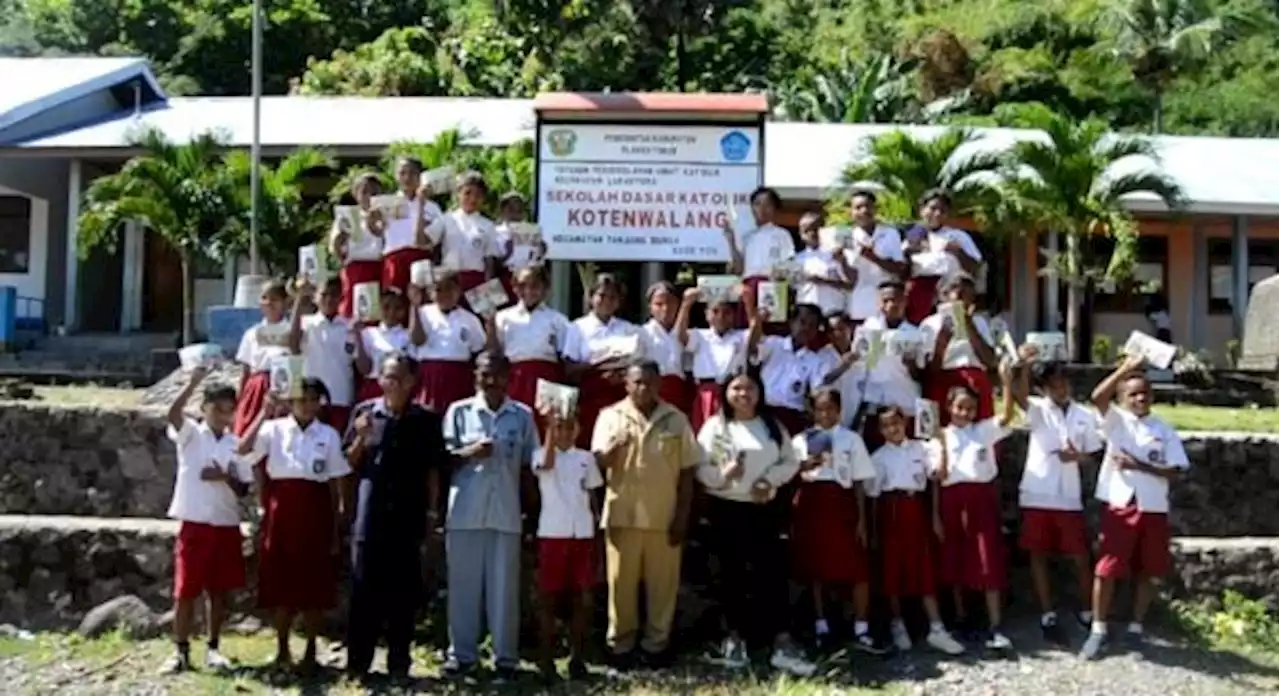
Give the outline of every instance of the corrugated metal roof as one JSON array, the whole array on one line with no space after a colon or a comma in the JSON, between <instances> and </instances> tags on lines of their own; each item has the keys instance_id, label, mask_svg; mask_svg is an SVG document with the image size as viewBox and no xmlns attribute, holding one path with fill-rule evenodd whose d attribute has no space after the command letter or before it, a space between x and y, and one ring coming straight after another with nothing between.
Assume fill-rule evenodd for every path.
<instances>
[{"instance_id":1,"label":"corrugated metal roof","mask_svg":"<svg viewBox=\"0 0 1280 696\"><path fill-rule=\"evenodd\" d=\"M41 112L95 90L108 88L137 77L143 78L162 99L164 94L154 79L146 60L141 58L55 57L51 58L0 58L0 131L18 122L37 115Z\"/></svg>"}]
</instances>

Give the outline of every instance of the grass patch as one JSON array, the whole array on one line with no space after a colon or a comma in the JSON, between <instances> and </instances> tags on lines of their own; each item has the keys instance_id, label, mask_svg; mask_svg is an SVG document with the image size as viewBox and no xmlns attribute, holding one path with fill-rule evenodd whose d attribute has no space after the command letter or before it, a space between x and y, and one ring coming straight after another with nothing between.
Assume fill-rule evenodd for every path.
<instances>
[{"instance_id":1,"label":"grass patch","mask_svg":"<svg viewBox=\"0 0 1280 696\"><path fill-rule=\"evenodd\" d=\"M1155 404L1152 410L1171 424L1178 431L1230 432L1241 432L1277 434L1279 413L1276 408L1252 407L1228 408L1191 405L1175 405Z\"/></svg>"},{"instance_id":2,"label":"grass patch","mask_svg":"<svg viewBox=\"0 0 1280 696\"><path fill-rule=\"evenodd\" d=\"M42 633L27 641L12 637L0 637L0 661L18 661L27 680L4 693L54 693L74 687L78 693L162 693L197 696L289 694L322 694L348 696L370 693L370 686L346 679L336 670L326 668L320 675L305 681L293 675L274 672L265 667L275 651L273 634L265 631L251 636L229 635L223 638L222 651L241 666L226 676L197 671L177 676L160 676L155 673L173 649L168 639L135 642L115 633L91 641L72 635ZM502 686L490 685L482 674L479 681L453 683L440 679L435 651L421 645L415 649L413 676L415 683L407 689L378 689L376 693L481 693L498 695L535 693L590 694L597 696L655 696L673 694L688 696L895 696L904 690L898 683L872 689L852 685L846 672L808 680L779 677L763 672L758 675L722 672L693 661L662 672L620 680L605 677L602 668L592 667L593 677L585 682L563 684L548 691L537 679L531 664L525 664L526 676L516 683ZM192 662L201 666L204 654L203 642L193 641ZM300 656L303 645L297 638L292 645L295 657ZM381 659L375 661L375 669L381 669Z\"/></svg>"},{"instance_id":3,"label":"grass patch","mask_svg":"<svg viewBox=\"0 0 1280 696\"><path fill-rule=\"evenodd\" d=\"M1220 606L1179 601L1172 602L1169 607L1173 625L1195 643L1215 649L1240 653L1273 666L1280 662L1277 650L1280 645L1280 621L1268 611L1264 603L1246 598L1234 591L1226 590L1223 595Z\"/></svg>"},{"instance_id":4,"label":"grass patch","mask_svg":"<svg viewBox=\"0 0 1280 696\"><path fill-rule=\"evenodd\" d=\"M138 407L144 391L140 389L111 387L91 385L34 385L33 389L35 398L30 400L20 399L0 399L3 403L31 405L36 404L124 409Z\"/></svg>"}]
</instances>

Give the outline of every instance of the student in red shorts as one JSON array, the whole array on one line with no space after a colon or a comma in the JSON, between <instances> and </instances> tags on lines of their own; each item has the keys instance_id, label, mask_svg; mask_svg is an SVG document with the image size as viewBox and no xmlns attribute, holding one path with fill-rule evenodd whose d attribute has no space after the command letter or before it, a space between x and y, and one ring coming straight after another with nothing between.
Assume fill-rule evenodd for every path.
<instances>
[{"instance_id":1,"label":"student in red shorts","mask_svg":"<svg viewBox=\"0 0 1280 696\"><path fill-rule=\"evenodd\" d=\"M587 673L583 653L593 606L592 591L596 572L595 539L599 516L593 492L605 484L594 454L576 447L577 420L566 420L549 411L542 415L549 423L547 436L543 448L534 454L532 464L539 486L541 505L538 530L539 546L538 582L540 597L540 669L547 680L558 678L554 661L557 605L567 601L571 606L569 636L570 655L569 674L571 679L582 679Z\"/></svg>"},{"instance_id":2,"label":"student in red shorts","mask_svg":"<svg viewBox=\"0 0 1280 696\"><path fill-rule=\"evenodd\" d=\"M167 434L177 447L178 470L168 516L182 521L175 549L175 572L174 583L175 611L173 630L176 652L163 666L164 674L190 670L189 642L197 601L206 594L209 635L205 664L212 669L228 669L232 663L219 652L220 629L226 613L229 592L245 586L245 571L241 547L239 496L246 495L253 474L236 457L236 438L230 431L237 398L231 386L210 385L204 389L202 408L203 420L198 422L185 416L186 403L208 373L202 367L191 371L190 380L169 408Z\"/></svg>"},{"instance_id":3,"label":"student in red shorts","mask_svg":"<svg viewBox=\"0 0 1280 696\"><path fill-rule=\"evenodd\" d=\"M1151 386L1140 370L1143 358L1130 356L1092 391L1092 400L1101 418L1106 448L1096 487L1096 497L1105 504L1102 511L1100 549L1093 588L1093 620L1089 636L1081 650L1081 658L1096 658L1106 637L1106 623L1117 579L1137 578L1132 618L1125 635L1130 643L1140 643L1143 635L1143 620L1156 594L1156 582L1170 570L1169 487L1190 465L1180 437L1165 421L1149 412L1152 401Z\"/></svg>"},{"instance_id":4,"label":"student in red shorts","mask_svg":"<svg viewBox=\"0 0 1280 696\"><path fill-rule=\"evenodd\" d=\"M1020 545L1029 554L1032 581L1041 612L1041 629L1046 639L1057 644L1063 641L1050 589L1048 563L1050 555L1065 556L1072 562L1080 590L1079 601L1086 602L1091 593L1092 579L1082 499L1080 466L1088 453L1099 451L1104 446L1097 434L1097 420L1092 410L1072 400L1070 384L1061 362L1034 364L1030 370L1023 369L1016 383L1014 394L1025 414L1030 434L1026 459L1019 489L1019 505L1022 511ZM1034 372L1041 397L1027 397L1028 372ZM1086 605L1076 618L1087 629L1092 620ZM1034 357L1034 346L1024 346L1019 350L1024 360Z\"/></svg>"}]
</instances>

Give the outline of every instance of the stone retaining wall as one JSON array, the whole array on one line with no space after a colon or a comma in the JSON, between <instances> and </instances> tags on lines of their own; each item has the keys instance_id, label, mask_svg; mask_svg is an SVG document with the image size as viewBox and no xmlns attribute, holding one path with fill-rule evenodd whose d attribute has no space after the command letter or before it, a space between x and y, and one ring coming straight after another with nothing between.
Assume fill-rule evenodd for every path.
<instances>
[{"instance_id":1,"label":"stone retaining wall","mask_svg":"<svg viewBox=\"0 0 1280 696\"><path fill-rule=\"evenodd\" d=\"M33 405L0 405L0 514L80 515L106 517L164 517L168 506L176 463L172 444L166 439L160 410L110 410ZM1172 526L1176 535L1201 537L1280 536L1277 513L1280 502L1280 469L1276 437L1206 434L1187 434L1186 447L1193 466L1189 476L1173 488ZM1017 487L1026 446L1026 434L1017 433L1005 443L1001 458L1006 516L1016 521ZM1091 491L1097 467L1085 465L1086 491Z\"/></svg>"}]
</instances>

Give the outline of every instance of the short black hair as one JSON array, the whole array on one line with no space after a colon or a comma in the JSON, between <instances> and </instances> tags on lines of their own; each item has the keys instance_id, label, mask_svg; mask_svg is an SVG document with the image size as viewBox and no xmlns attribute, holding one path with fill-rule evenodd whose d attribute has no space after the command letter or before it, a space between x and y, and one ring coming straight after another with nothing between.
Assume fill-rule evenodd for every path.
<instances>
[{"instance_id":1,"label":"short black hair","mask_svg":"<svg viewBox=\"0 0 1280 696\"><path fill-rule=\"evenodd\" d=\"M976 400L979 398L977 392L968 386L963 384L953 386L948 389L946 396L946 405L950 406L954 401L962 396L966 395Z\"/></svg>"},{"instance_id":2,"label":"short black hair","mask_svg":"<svg viewBox=\"0 0 1280 696\"><path fill-rule=\"evenodd\" d=\"M518 192L514 191L508 191L501 196L498 202L499 207L501 208L514 203L519 203L522 207L526 205L526 201L524 196Z\"/></svg>"},{"instance_id":3,"label":"short black hair","mask_svg":"<svg viewBox=\"0 0 1280 696\"><path fill-rule=\"evenodd\" d=\"M889 279L880 283L877 288L879 290L893 289L901 292L905 292L906 286L900 279Z\"/></svg>"},{"instance_id":4,"label":"short black hair","mask_svg":"<svg viewBox=\"0 0 1280 696\"><path fill-rule=\"evenodd\" d=\"M328 293L342 295L342 280L340 276L335 275L327 278L321 290Z\"/></svg>"},{"instance_id":5,"label":"short black hair","mask_svg":"<svg viewBox=\"0 0 1280 696\"><path fill-rule=\"evenodd\" d=\"M660 374L660 369L658 364L655 360L645 357L636 357L627 362L627 371L638 370L643 374L647 376L658 377Z\"/></svg>"},{"instance_id":6,"label":"short black hair","mask_svg":"<svg viewBox=\"0 0 1280 696\"><path fill-rule=\"evenodd\" d=\"M797 319L803 314L810 314L820 326L826 319L820 307L811 303L800 303L795 305L792 315L792 319Z\"/></svg>"},{"instance_id":7,"label":"short black hair","mask_svg":"<svg viewBox=\"0 0 1280 696\"><path fill-rule=\"evenodd\" d=\"M952 205L952 198L950 193L942 187L930 189L924 192L917 201L917 208L922 207L931 202L935 201L939 201L949 210Z\"/></svg>"},{"instance_id":8,"label":"short black hair","mask_svg":"<svg viewBox=\"0 0 1280 696\"><path fill-rule=\"evenodd\" d=\"M323 402L327 402L330 397L329 391L323 381L316 377L304 377L301 381L301 390L304 395L311 395Z\"/></svg>"},{"instance_id":9,"label":"short black hair","mask_svg":"<svg viewBox=\"0 0 1280 696\"><path fill-rule=\"evenodd\" d=\"M878 196L872 190L864 188L857 188L852 191L850 195L850 200L858 198L864 198L873 203L878 203Z\"/></svg>"},{"instance_id":10,"label":"short black hair","mask_svg":"<svg viewBox=\"0 0 1280 696\"><path fill-rule=\"evenodd\" d=\"M213 403L221 401L229 401L234 404L237 399L237 393L235 388L229 385L223 384L207 384L202 391L203 403Z\"/></svg>"},{"instance_id":11,"label":"short black hair","mask_svg":"<svg viewBox=\"0 0 1280 696\"><path fill-rule=\"evenodd\" d=\"M762 196L766 197L776 208L781 207L782 203L779 195L775 189L765 186L761 186L752 191L749 199L753 204L757 198Z\"/></svg>"},{"instance_id":12,"label":"short black hair","mask_svg":"<svg viewBox=\"0 0 1280 696\"><path fill-rule=\"evenodd\" d=\"M896 415L904 419L907 417L903 408L895 404L886 404L878 407L875 412L877 419L878 420L887 415Z\"/></svg>"},{"instance_id":13,"label":"short black hair","mask_svg":"<svg viewBox=\"0 0 1280 696\"><path fill-rule=\"evenodd\" d=\"M815 225L820 225L825 217L821 211L807 211L799 219L798 227L802 230Z\"/></svg>"},{"instance_id":14,"label":"short black hair","mask_svg":"<svg viewBox=\"0 0 1280 696\"><path fill-rule=\"evenodd\" d=\"M351 189L353 193L362 186L371 185L380 191L382 187L382 182L380 177L374 172L364 172L354 178L351 185Z\"/></svg>"},{"instance_id":15,"label":"short black hair","mask_svg":"<svg viewBox=\"0 0 1280 696\"><path fill-rule=\"evenodd\" d=\"M261 292L261 296L268 297L275 299L287 299L289 295L288 288L285 282L278 280L271 280L263 285Z\"/></svg>"},{"instance_id":16,"label":"short black hair","mask_svg":"<svg viewBox=\"0 0 1280 696\"><path fill-rule=\"evenodd\" d=\"M506 356L499 350L491 350L487 349L478 354L475 359L475 369L478 371L486 368L499 373L508 373L510 368L510 362Z\"/></svg>"},{"instance_id":17,"label":"short black hair","mask_svg":"<svg viewBox=\"0 0 1280 696\"><path fill-rule=\"evenodd\" d=\"M1061 361L1048 361L1044 362L1038 362L1033 365L1031 369L1031 375L1035 384L1039 387L1043 387L1052 379L1066 376L1066 364Z\"/></svg>"},{"instance_id":18,"label":"short black hair","mask_svg":"<svg viewBox=\"0 0 1280 696\"><path fill-rule=\"evenodd\" d=\"M842 407L842 395L839 390L831 387L823 387L814 391L811 395L812 402L816 405L820 399L826 399L832 401L835 406Z\"/></svg>"},{"instance_id":19,"label":"short black hair","mask_svg":"<svg viewBox=\"0 0 1280 696\"><path fill-rule=\"evenodd\" d=\"M602 273L597 276L590 288L590 295L594 295L606 289L612 289L617 293L620 298L625 297L626 293L626 287L624 283L614 275L609 273Z\"/></svg>"},{"instance_id":20,"label":"short black hair","mask_svg":"<svg viewBox=\"0 0 1280 696\"><path fill-rule=\"evenodd\" d=\"M679 294L674 284L664 280L653 283L647 290L645 296L646 301L651 301L655 295L661 292L666 292L678 298Z\"/></svg>"},{"instance_id":21,"label":"short black hair","mask_svg":"<svg viewBox=\"0 0 1280 696\"><path fill-rule=\"evenodd\" d=\"M400 156L397 161L397 166L407 166L415 171L415 173L421 173L425 167L419 159L409 156Z\"/></svg>"},{"instance_id":22,"label":"short black hair","mask_svg":"<svg viewBox=\"0 0 1280 696\"><path fill-rule=\"evenodd\" d=\"M404 368L408 374L416 378L418 365L416 360L403 351L393 351L382 357L381 364L377 365L379 375L382 369L388 362L392 362Z\"/></svg>"},{"instance_id":23,"label":"short black hair","mask_svg":"<svg viewBox=\"0 0 1280 696\"><path fill-rule=\"evenodd\" d=\"M470 186L478 188L483 194L488 195L488 186L480 172L472 170L463 173L456 178L456 188L460 190L466 187Z\"/></svg>"}]
</instances>

